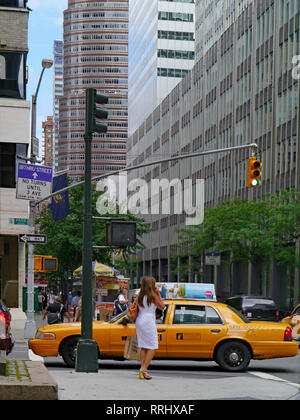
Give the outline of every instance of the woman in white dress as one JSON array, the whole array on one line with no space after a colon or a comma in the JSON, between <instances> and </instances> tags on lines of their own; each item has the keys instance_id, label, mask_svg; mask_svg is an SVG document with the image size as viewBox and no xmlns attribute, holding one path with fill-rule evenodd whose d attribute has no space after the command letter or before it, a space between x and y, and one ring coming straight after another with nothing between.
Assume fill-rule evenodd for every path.
<instances>
[{"instance_id":1,"label":"woman in white dress","mask_svg":"<svg viewBox=\"0 0 300 420\"><path fill-rule=\"evenodd\" d=\"M144 277L142 280L140 291L137 298L138 308L138 314L135 325L136 325L136 329L138 346L141 350L140 353L141 367L139 373L139 377L142 379L150 379L152 378L147 371L151 361L154 357L155 351L158 347L158 338L156 324L156 318L155 314L156 308L163 309L165 308L165 304L161 300L161 295L155 285L155 279L152 277Z\"/></svg>"}]
</instances>

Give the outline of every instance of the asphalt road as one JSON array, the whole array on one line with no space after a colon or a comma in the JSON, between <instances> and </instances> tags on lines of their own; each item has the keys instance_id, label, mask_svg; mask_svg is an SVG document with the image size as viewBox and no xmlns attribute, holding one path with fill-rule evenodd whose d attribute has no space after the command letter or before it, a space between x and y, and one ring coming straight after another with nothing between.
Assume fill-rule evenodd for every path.
<instances>
[{"instance_id":1,"label":"asphalt road","mask_svg":"<svg viewBox=\"0 0 300 420\"><path fill-rule=\"evenodd\" d=\"M151 364L151 370L153 374L158 370L160 375L174 377L174 371L178 372L183 377L187 377L192 374L202 378L212 379L213 378L244 376L249 374L265 378L271 378L271 376L294 383L300 384L300 352L296 357L288 358L264 360L256 361L252 360L246 372L232 373L222 371L216 363L212 362L180 361L168 361L154 360ZM99 360L99 370L111 370L115 371L121 369L138 370L139 364L135 361L127 361ZM38 360L33 354L29 353L26 342L16 342L12 353L9 355L9 359L26 359L31 358ZM52 369L71 370L65 364L60 356L56 358L44 358L43 360L50 373Z\"/></svg>"},{"instance_id":2,"label":"asphalt road","mask_svg":"<svg viewBox=\"0 0 300 420\"><path fill-rule=\"evenodd\" d=\"M159 377L172 380L177 378L188 379L192 377L197 380L222 379L228 379L232 378L236 381L237 378L246 379L257 378L288 381L295 384L300 384L300 352L297 357L256 361L252 360L246 372L233 373L222 371L220 367L214 362L178 361L157 361L155 360L151 363L150 370L153 375L157 374ZM136 361L127 361L99 360L99 371L109 375L110 371L112 376L118 376L118 372L126 371L130 375L136 375L140 364ZM16 341L13 351L8 358L10 359L39 360L39 357L28 351L27 342L23 341ZM70 368L65 365L61 357L49 358L41 359L50 372L70 372Z\"/></svg>"}]
</instances>

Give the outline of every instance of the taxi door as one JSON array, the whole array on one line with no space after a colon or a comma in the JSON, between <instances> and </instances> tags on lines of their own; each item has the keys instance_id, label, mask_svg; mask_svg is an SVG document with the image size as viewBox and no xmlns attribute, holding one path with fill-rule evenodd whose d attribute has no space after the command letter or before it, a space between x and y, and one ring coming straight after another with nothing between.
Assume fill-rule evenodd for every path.
<instances>
[{"instance_id":1,"label":"taxi door","mask_svg":"<svg viewBox=\"0 0 300 420\"><path fill-rule=\"evenodd\" d=\"M173 323L168 327L167 342L167 351L169 357L192 358L201 358L206 359L212 357L213 349L220 338L226 334L226 329L220 316L215 309L211 306L203 304L191 303L175 303L171 318Z\"/></svg>"},{"instance_id":2,"label":"taxi door","mask_svg":"<svg viewBox=\"0 0 300 420\"><path fill-rule=\"evenodd\" d=\"M123 317L122 319L113 324L111 324L110 331L110 349L109 354L113 355L114 356L123 356L125 344L127 336L132 335L136 335L135 324L131 323L126 324L128 325L123 325L122 321ZM101 348L100 351L101 353Z\"/></svg>"},{"instance_id":3,"label":"taxi door","mask_svg":"<svg viewBox=\"0 0 300 420\"><path fill-rule=\"evenodd\" d=\"M155 355L154 357L159 358L166 358L167 356L167 332L169 327L168 322L169 317L168 316L168 305L166 305L165 309L162 313L160 317L159 318L159 314L156 318L156 325L158 336L158 344L159 348L156 350Z\"/></svg>"},{"instance_id":4,"label":"taxi door","mask_svg":"<svg viewBox=\"0 0 300 420\"><path fill-rule=\"evenodd\" d=\"M128 335L136 335L135 323L128 323L127 325L123 325L121 319L114 324L111 325L110 332L110 355L123 356L126 339ZM167 312L167 307L161 317L157 319L157 325L156 325L158 337L158 344L159 348L156 350L155 355L157 357L167 357L167 345L166 347L167 339L167 331L168 325L165 324L165 320Z\"/></svg>"}]
</instances>

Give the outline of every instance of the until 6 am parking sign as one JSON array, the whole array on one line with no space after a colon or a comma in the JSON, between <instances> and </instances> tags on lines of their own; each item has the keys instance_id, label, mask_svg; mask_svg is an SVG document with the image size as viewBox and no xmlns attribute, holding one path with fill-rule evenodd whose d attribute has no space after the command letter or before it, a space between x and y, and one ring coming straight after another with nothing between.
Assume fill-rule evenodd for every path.
<instances>
[{"instance_id":1,"label":"until 6 am parking sign","mask_svg":"<svg viewBox=\"0 0 300 420\"><path fill-rule=\"evenodd\" d=\"M46 197L51 194L52 190L52 181L53 171L51 167L40 166L18 162L18 169L17 188L16 199L24 199L32 201L38 201Z\"/></svg>"}]
</instances>

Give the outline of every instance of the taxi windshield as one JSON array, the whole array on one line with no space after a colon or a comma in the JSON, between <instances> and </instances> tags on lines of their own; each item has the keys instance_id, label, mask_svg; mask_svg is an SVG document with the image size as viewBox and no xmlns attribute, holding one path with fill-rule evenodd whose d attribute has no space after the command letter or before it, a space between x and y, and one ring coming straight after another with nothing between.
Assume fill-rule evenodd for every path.
<instances>
[{"instance_id":1,"label":"taxi windshield","mask_svg":"<svg viewBox=\"0 0 300 420\"><path fill-rule=\"evenodd\" d=\"M128 311L128 309L125 310L125 311L111 318L108 322L109 323L113 323L115 322L124 316Z\"/></svg>"}]
</instances>

